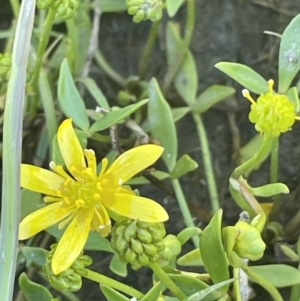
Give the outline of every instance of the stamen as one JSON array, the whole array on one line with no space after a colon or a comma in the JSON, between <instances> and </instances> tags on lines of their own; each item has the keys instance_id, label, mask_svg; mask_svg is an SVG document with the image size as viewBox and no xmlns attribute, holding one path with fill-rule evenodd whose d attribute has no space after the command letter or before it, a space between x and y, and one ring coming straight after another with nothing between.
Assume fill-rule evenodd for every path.
<instances>
[{"instance_id":1,"label":"stamen","mask_svg":"<svg viewBox=\"0 0 300 301\"><path fill-rule=\"evenodd\" d=\"M55 197L48 196L44 197L44 202L48 203L52 203L56 202L63 201L63 199L58 197Z\"/></svg>"},{"instance_id":2,"label":"stamen","mask_svg":"<svg viewBox=\"0 0 300 301\"><path fill-rule=\"evenodd\" d=\"M76 207L81 208L87 207L86 206L86 204L84 200L83 199L79 199L75 201L75 203Z\"/></svg>"},{"instance_id":3,"label":"stamen","mask_svg":"<svg viewBox=\"0 0 300 301\"><path fill-rule=\"evenodd\" d=\"M87 166L91 169L94 174L96 174L97 168L97 163L95 155L95 152L93 150L89 149L85 149L84 152L84 154L86 158L87 162Z\"/></svg>"},{"instance_id":4,"label":"stamen","mask_svg":"<svg viewBox=\"0 0 300 301\"><path fill-rule=\"evenodd\" d=\"M54 161L51 161L49 164L50 168L55 172L63 177L67 179L71 178L70 177L65 171L61 165L56 165Z\"/></svg>"},{"instance_id":5,"label":"stamen","mask_svg":"<svg viewBox=\"0 0 300 301\"><path fill-rule=\"evenodd\" d=\"M118 181L118 185L121 186L123 183L123 179L119 179Z\"/></svg>"},{"instance_id":6,"label":"stamen","mask_svg":"<svg viewBox=\"0 0 300 301\"><path fill-rule=\"evenodd\" d=\"M269 88L269 92L271 92L272 94L274 85L274 80L270 79L268 82Z\"/></svg>"},{"instance_id":7,"label":"stamen","mask_svg":"<svg viewBox=\"0 0 300 301\"><path fill-rule=\"evenodd\" d=\"M101 161L101 165L102 164L100 173L98 177L101 178L106 170L108 165L108 160L109 159L105 158Z\"/></svg>"},{"instance_id":8,"label":"stamen","mask_svg":"<svg viewBox=\"0 0 300 301\"><path fill-rule=\"evenodd\" d=\"M256 104L255 100L252 98L248 90L247 89L243 89L242 91L242 95L249 100L252 104Z\"/></svg>"}]
</instances>

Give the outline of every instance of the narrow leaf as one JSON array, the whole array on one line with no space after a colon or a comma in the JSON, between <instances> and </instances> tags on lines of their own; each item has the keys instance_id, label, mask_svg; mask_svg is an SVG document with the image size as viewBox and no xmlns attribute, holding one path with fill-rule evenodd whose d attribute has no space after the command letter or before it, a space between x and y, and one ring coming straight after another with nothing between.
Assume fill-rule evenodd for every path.
<instances>
[{"instance_id":1,"label":"narrow leaf","mask_svg":"<svg viewBox=\"0 0 300 301\"><path fill-rule=\"evenodd\" d=\"M110 263L109 267L111 271L118 275L122 277L126 277L127 275L127 262L121 261L119 255L117 254L115 254L110 262Z\"/></svg>"},{"instance_id":2,"label":"narrow leaf","mask_svg":"<svg viewBox=\"0 0 300 301\"><path fill-rule=\"evenodd\" d=\"M249 269L253 270L253 271L269 281L271 284L278 288L286 287L300 284L300 271L294 267L282 264L269 264L271 265L253 266L249 267Z\"/></svg>"},{"instance_id":3,"label":"narrow leaf","mask_svg":"<svg viewBox=\"0 0 300 301\"><path fill-rule=\"evenodd\" d=\"M54 298L47 288L37 283L30 281L28 277L25 273L22 273L19 278L19 284L22 291L27 301L50 301Z\"/></svg>"},{"instance_id":4,"label":"narrow leaf","mask_svg":"<svg viewBox=\"0 0 300 301\"><path fill-rule=\"evenodd\" d=\"M200 238L200 250L202 257L203 262L206 270L215 284L229 279L229 273L228 269L227 260L224 249L222 239L221 231L222 213L221 208L212 218L208 226L204 229ZM222 287L222 291L226 292L228 288L228 284Z\"/></svg>"},{"instance_id":5,"label":"narrow leaf","mask_svg":"<svg viewBox=\"0 0 300 301\"><path fill-rule=\"evenodd\" d=\"M106 110L110 110L110 107L108 103L106 98L99 87L97 85L93 78L81 78L77 80L81 82L82 82L97 102L100 107Z\"/></svg>"},{"instance_id":6,"label":"narrow leaf","mask_svg":"<svg viewBox=\"0 0 300 301\"><path fill-rule=\"evenodd\" d=\"M177 161L175 166L171 173L170 174L171 179L175 179L180 177L191 171L195 170L198 166L197 162L192 159L191 157L186 154L185 154Z\"/></svg>"},{"instance_id":7,"label":"narrow leaf","mask_svg":"<svg viewBox=\"0 0 300 301\"><path fill-rule=\"evenodd\" d=\"M300 69L300 14L294 18L286 28L282 34L279 52L279 87L278 89L280 93L284 93L288 90L291 83Z\"/></svg>"},{"instance_id":8,"label":"narrow leaf","mask_svg":"<svg viewBox=\"0 0 300 301\"><path fill-rule=\"evenodd\" d=\"M298 113L299 113L300 107L299 109L300 105L299 104L300 100L299 102L299 97L297 87L291 87L286 94L286 96L287 96L289 100L293 102L295 107L295 112Z\"/></svg>"},{"instance_id":9,"label":"narrow leaf","mask_svg":"<svg viewBox=\"0 0 300 301\"><path fill-rule=\"evenodd\" d=\"M102 118L98 120L91 126L90 131L90 132L94 132L101 131L110 127L115 124L116 124L121 121L128 117L142 106L148 102L148 98L144 100L138 102L138 103L127 106L128 107L118 109L114 111L109 112L102 117Z\"/></svg>"},{"instance_id":10,"label":"narrow leaf","mask_svg":"<svg viewBox=\"0 0 300 301\"><path fill-rule=\"evenodd\" d=\"M185 0L166 0L166 3L168 16L172 18L177 12Z\"/></svg>"},{"instance_id":11,"label":"narrow leaf","mask_svg":"<svg viewBox=\"0 0 300 301\"><path fill-rule=\"evenodd\" d=\"M235 93L235 89L234 88L220 85L214 85L210 86L206 89L197 97L195 102L192 107L193 112L198 113L202 113L206 111L212 107L214 105L224 99L234 94Z\"/></svg>"},{"instance_id":12,"label":"narrow leaf","mask_svg":"<svg viewBox=\"0 0 300 301\"><path fill-rule=\"evenodd\" d=\"M183 118L186 114L190 112L191 109L188 107L181 107L177 108L172 108L171 111L172 109L172 114L174 122L176 122Z\"/></svg>"},{"instance_id":13,"label":"narrow leaf","mask_svg":"<svg viewBox=\"0 0 300 301\"><path fill-rule=\"evenodd\" d=\"M126 0L102 0L100 1L101 11L104 12L115 12L126 11L127 9Z\"/></svg>"},{"instance_id":14,"label":"narrow leaf","mask_svg":"<svg viewBox=\"0 0 300 301\"><path fill-rule=\"evenodd\" d=\"M179 265L186 266L190 266L194 267L199 266L203 266L203 264L201 254L199 249L194 249L181 257L177 260L177 264Z\"/></svg>"},{"instance_id":15,"label":"narrow leaf","mask_svg":"<svg viewBox=\"0 0 300 301\"><path fill-rule=\"evenodd\" d=\"M281 183L272 183L270 184L264 185L259 187L251 188L251 192L256 196L266 197L270 197L275 195L283 193L283 194L287 194L289 193L289 189L288 188L285 184Z\"/></svg>"},{"instance_id":16,"label":"narrow leaf","mask_svg":"<svg viewBox=\"0 0 300 301\"><path fill-rule=\"evenodd\" d=\"M198 85L198 76L197 69L194 57L190 51L188 51L181 66L174 79L174 85L178 93L182 98L188 105L192 105L195 101Z\"/></svg>"},{"instance_id":17,"label":"narrow leaf","mask_svg":"<svg viewBox=\"0 0 300 301\"><path fill-rule=\"evenodd\" d=\"M245 88L252 92L257 94L266 93L269 91L268 83L264 78L249 67L242 64L237 63L225 62L220 62L215 65L216 68L223 72L236 81Z\"/></svg>"},{"instance_id":18,"label":"narrow leaf","mask_svg":"<svg viewBox=\"0 0 300 301\"><path fill-rule=\"evenodd\" d=\"M108 301L130 301L129 299L114 289L106 285L100 285L100 288L102 292L105 296L107 300Z\"/></svg>"},{"instance_id":19,"label":"narrow leaf","mask_svg":"<svg viewBox=\"0 0 300 301\"><path fill-rule=\"evenodd\" d=\"M169 170L173 170L176 163L177 155L177 137L175 125L173 121L171 109L169 105L162 94L156 79L152 78L149 85L149 93L148 116L148 120L151 132L155 139L157 139L165 149L163 153L162 157L167 166Z\"/></svg>"},{"instance_id":20,"label":"narrow leaf","mask_svg":"<svg viewBox=\"0 0 300 301\"><path fill-rule=\"evenodd\" d=\"M83 130L87 131L89 127L89 122L84 102L81 97L76 87L69 68L68 62L65 58L61 66L58 85L58 99L61 107L63 111L66 116L72 118L74 123Z\"/></svg>"},{"instance_id":21,"label":"narrow leaf","mask_svg":"<svg viewBox=\"0 0 300 301\"><path fill-rule=\"evenodd\" d=\"M161 282L157 282L144 296L140 301L150 301L157 300L160 294L161 290Z\"/></svg>"}]
</instances>

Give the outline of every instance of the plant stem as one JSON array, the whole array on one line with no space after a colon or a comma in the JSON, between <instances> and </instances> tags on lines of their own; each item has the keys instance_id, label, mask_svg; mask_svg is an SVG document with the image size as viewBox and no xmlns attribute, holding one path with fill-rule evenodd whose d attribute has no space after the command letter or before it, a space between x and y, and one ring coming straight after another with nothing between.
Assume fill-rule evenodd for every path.
<instances>
[{"instance_id":1,"label":"plant stem","mask_svg":"<svg viewBox=\"0 0 300 301\"><path fill-rule=\"evenodd\" d=\"M241 267L249 277L250 280L260 285L261 286L270 294L274 301L283 301L283 300L280 294L276 288L268 281L263 277L253 271L247 264L242 261L241 266Z\"/></svg>"},{"instance_id":2,"label":"plant stem","mask_svg":"<svg viewBox=\"0 0 300 301\"><path fill-rule=\"evenodd\" d=\"M238 301L242 301L241 296L240 278L240 268L233 268L233 277L236 278L236 279L233 284L235 300Z\"/></svg>"},{"instance_id":3,"label":"plant stem","mask_svg":"<svg viewBox=\"0 0 300 301\"><path fill-rule=\"evenodd\" d=\"M202 120L201 115L193 113L192 114L195 122L202 150L202 154L204 165L205 172L207 180L209 193L212 207L212 213L214 213L218 211L220 207L216 183L213 169L212 164L211 153L210 155L209 145L207 137L205 128Z\"/></svg>"},{"instance_id":4,"label":"plant stem","mask_svg":"<svg viewBox=\"0 0 300 301\"><path fill-rule=\"evenodd\" d=\"M10 0L10 2L13 12L15 20L17 20L20 10L20 4L18 0Z\"/></svg>"},{"instance_id":5,"label":"plant stem","mask_svg":"<svg viewBox=\"0 0 300 301\"><path fill-rule=\"evenodd\" d=\"M165 77L164 82L163 89L164 93L168 90L182 63L183 62L191 42L194 30L195 22L195 0L187 0L187 18L182 48L179 53L175 64L171 66L169 66L169 69Z\"/></svg>"},{"instance_id":6,"label":"plant stem","mask_svg":"<svg viewBox=\"0 0 300 301\"><path fill-rule=\"evenodd\" d=\"M186 200L179 182L178 179L174 179L173 178L172 183L176 196L177 200L185 222L187 227L195 227L195 225L191 214L187 204ZM199 248L199 237L197 236L193 236L192 239L194 244L196 248Z\"/></svg>"},{"instance_id":7,"label":"plant stem","mask_svg":"<svg viewBox=\"0 0 300 301\"><path fill-rule=\"evenodd\" d=\"M139 291L120 282L108 277L95 272L88 269L85 269L81 276L96 282L100 284L104 284L110 287L118 290L125 293L138 299L140 299L145 295Z\"/></svg>"},{"instance_id":8,"label":"plant stem","mask_svg":"<svg viewBox=\"0 0 300 301\"><path fill-rule=\"evenodd\" d=\"M149 33L147 41L143 51L143 53L139 63L139 75L141 79L144 79L146 75L147 70L149 65L150 59L150 55L153 49L158 33L159 27L161 22L159 21L155 22L152 22L150 33Z\"/></svg>"},{"instance_id":9,"label":"plant stem","mask_svg":"<svg viewBox=\"0 0 300 301\"><path fill-rule=\"evenodd\" d=\"M271 156L270 175L270 182L273 183L277 183L278 181L278 168L279 148L279 141L278 137L274 138L271 151ZM272 196L273 204L272 215L273 220L279 212L281 207L280 196L279 194Z\"/></svg>"},{"instance_id":10,"label":"plant stem","mask_svg":"<svg viewBox=\"0 0 300 301\"><path fill-rule=\"evenodd\" d=\"M101 51L99 50L98 50L95 55L95 59L98 64L103 70L105 74L122 87L126 86L125 85L125 79L118 73L108 64Z\"/></svg>"},{"instance_id":11,"label":"plant stem","mask_svg":"<svg viewBox=\"0 0 300 301\"><path fill-rule=\"evenodd\" d=\"M42 68L44 54L49 41L51 31L53 24L55 18L56 12L54 9L50 8L48 11L46 19L42 29L42 31L38 48L37 55L36 63L32 82L32 87L34 94L32 101L30 104L30 109L29 107L30 114L32 118L35 116L37 108L38 102L38 86L41 68Z\"/></svg>"},{"instance_id":12,"label":"plant stem","mask_svg":"<svg viewBox=\"0 0 300 301\"><path fill-rule=\"evenodd\" d=\"M179 289L173 281L168 275L162 268L159 264L155 262L156 263L150 263L149 267L151 268L156 275L169 290L180 300L182 300L186 298L185 294Z\"/></svg>"}]
</instances>

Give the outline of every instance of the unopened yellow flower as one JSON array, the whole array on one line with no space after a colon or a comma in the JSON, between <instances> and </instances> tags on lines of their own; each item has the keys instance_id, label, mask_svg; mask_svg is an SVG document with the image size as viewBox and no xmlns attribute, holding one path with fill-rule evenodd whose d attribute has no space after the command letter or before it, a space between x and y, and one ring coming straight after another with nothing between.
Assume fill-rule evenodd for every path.
<instances>
[{"instance_id":1,"label":"unopened yellow flower","mask_svg":"<svg viewBox=\"0 0 300 301\"><path fill-rule=\"evenodd\" d=\"M59 229L68 225L61 239L53 256L52 263L53 272L57 274L69 268L83 249L90 231L97 231L103 238L111 232L111 221L108 212L112 212L125 217L151 223L162 222L168 220L168 214L159 204L147 198L137 196L130 187L123 185L136 174L155 162L163 152L163 148L156 145L142 145L125 152L114 161L111 166L107 169L108 161L105 157L102 161L102 166L99 175L97 171L97 164L94 151L89 149L82 149L72 126L72 119L67 119L59 127L57 137L60 150L68 171L66 172L63 167L51 162L50 166L53 171L46 170L36 166L21 164L21 187L47 195L44 200L48 205L32 213L23 219L20 224L19 235L20 240L26 239L47 228L59 222Z\"/></svg>"},{"instance_id":2,"label":"unopened yellow flower","mask_svg":"<svg viewBox=\"0 0 300 301\"><path fill-rule=\"evenodd\" d=\"M295 116L295 112L294 103L288 99L287 95L278 94L273 91L274 80L268 80L269 88L269 92L259 96L256 102L254 100L251 96L248 90L244 89L242 92L244 97L248 99L252 103L249 118L250 121L255 124L255 129L259 132L277 137L282 133L290 130L296 119L300 119L298 116Z\"/></svg>"}]
</instances>

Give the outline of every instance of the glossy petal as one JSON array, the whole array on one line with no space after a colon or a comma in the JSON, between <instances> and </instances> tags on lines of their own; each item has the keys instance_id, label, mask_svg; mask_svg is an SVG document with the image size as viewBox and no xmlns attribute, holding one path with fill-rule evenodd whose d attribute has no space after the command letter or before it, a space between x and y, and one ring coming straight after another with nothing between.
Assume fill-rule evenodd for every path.
<instances>
[{"instance_id":1,"label":"glossy petal","mask_svg":"<svg viewBox=\"0 0 300 301\"><path fill-rule=\"evenodd\" d=\"M21 222L19 226L19 239L22 240L27 239L32 236L45 229L57 223L67 217L71 212L66 210L61 207L62 202L57 202L46 206L30 214L24 218Z\"/></svg>"},{"instance_id":2,"label":"glossy petal","mask_svg":"<svg viewBox=\"0 0 300 301\"><path fill-rule=\"evenodd\" d=\"M58 130L57 137L60 150L66 166L71 173L70 167L76 167L80 169L85 168L86 166L82 148L77 137L73 128L71 119L66 119L60 126Z\"/></svg>"},{"instance_id":3,"label":"glossy petal","mask_svg":"<svg viewBox=\"0 0 300 301\"><path fill-rule=\"evenodd\" d=\"M21 187L41 193L52 196L58 196L58 193L57 193L65 179L59 175L55 173L42 168L31 165L21 164Z\"/></svg>"},{"instance_id":4,"label":"glossy petal","mask_svg":"<svg viewBox=\"0 0 300 301\"><path fill-rule=\"evenodd\" d=\"M110 210L120 215L133 219L138 219L141 221L153 223L158 222L163 222L169 219L168 214L162 206L156 202L150 199L130 194L116 193L114 195L114 201L108 200L103 200L104 205Z\"/></svg>"},{"instance_id":5,"label":"glossy petal","mask_svg":"<svg viewBox=\"0 0 300 301\"><path fill-rule=\"evenodd\" d=\"M69 268L74 262L78 257L83 249L87 239L90 229L90 223L86 221L88 215L88 211L84 213L80 210L73 219L67 228L59 242L55 252L52 259L52 269L54 274L58 274L63 271Z\"/></svg>"},{"instance_id":6,"label":"glossy petal","mask_svg":"<svg viewBox=\"0 0 300 301\"><path fill-rule=\"evenodd\" d=\"M116 179L118 183L124 183L141 171L145 169L155 162L161 155L164 149L157 145L151 144L147 144L149 145L144 145L136 147L125 152L118 157L112 164L104 175L104 179L108 175L112 175L114 179Z\"/></svg>"}]
</instances>

